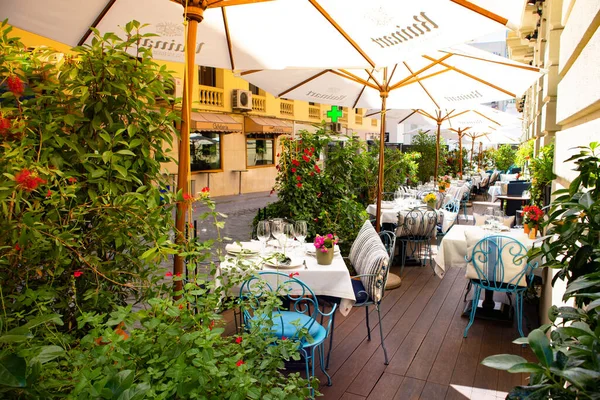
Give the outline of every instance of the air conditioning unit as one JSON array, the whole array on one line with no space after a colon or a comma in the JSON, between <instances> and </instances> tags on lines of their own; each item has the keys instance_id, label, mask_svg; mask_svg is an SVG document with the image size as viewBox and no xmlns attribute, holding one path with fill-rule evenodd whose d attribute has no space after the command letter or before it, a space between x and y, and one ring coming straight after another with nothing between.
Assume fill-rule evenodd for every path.
<instances>
[{"instance_id":1,"label":"air conditioning unit","mask_svg":"<svg viewBox=\"0 0 600 400\"><path fill-rule=\"evenodd\" d=\"M247 90L234 89L232 92L232 108L239 110L252 110L252 92Z\"/></svg>"}]
</instances>

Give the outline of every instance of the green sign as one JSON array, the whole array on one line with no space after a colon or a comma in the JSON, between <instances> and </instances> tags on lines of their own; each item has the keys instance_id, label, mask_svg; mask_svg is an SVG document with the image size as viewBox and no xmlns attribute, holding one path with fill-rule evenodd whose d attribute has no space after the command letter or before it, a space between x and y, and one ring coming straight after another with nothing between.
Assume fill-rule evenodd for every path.
<instances>
[{"instance_id":1,"label":"green sign","mask_svg":"<svg viewBox=\"0 0 600 400\"><path fill-rule=\"evenodd\" d=\"M330 118L332 123L337 123L338 119L342 117L343 115L343 111L336 106L332 106L330 110L326 112L327 117Z\"/></svg>"}]
</instances>

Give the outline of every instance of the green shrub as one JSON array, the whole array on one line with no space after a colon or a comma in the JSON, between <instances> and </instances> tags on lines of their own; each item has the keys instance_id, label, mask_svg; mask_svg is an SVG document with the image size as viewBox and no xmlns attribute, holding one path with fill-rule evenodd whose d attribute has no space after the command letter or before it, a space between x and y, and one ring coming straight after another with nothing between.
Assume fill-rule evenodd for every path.
<instances>
[{"instance_id":1,"label":"green shrub","mask_svg":"<svg viewBox=\"0 0 600 400\"><path fill-rule=\"evenodd\" d=\"M418 160L418 169L417 173L418 181L423 182L429 182L431 177L433 177L435 169L436 151L436 136L421 131L413 137L411 145L411 150L420 154L420 158ZM447 156L448 151L445 145L444 139L442 137L440 145L438 176L446 175L447 167Z\"/></svg>"},{"instance_id":2,"label":"green shrub","mask_svg":"<svg viewBox=\"0 0 600 400\"><path fill-rule=\"evenodd\" d=\"M493 157L495 168L501 171L506 171L514 164L516 156L516 152L509 144L504 144L497 149Z\"/></svg>"}]
</instances>

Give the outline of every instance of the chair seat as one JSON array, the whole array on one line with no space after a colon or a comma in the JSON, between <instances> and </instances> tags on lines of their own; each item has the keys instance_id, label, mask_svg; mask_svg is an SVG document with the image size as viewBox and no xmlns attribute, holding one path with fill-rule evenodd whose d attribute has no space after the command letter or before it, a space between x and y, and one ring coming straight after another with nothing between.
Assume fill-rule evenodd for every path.
<instances>
[{"instance_id":1,"label":"chair seat","mask_svg":"<svg viewBox=\"0 0 600 400\"><path fill-rule=\"evenodd\" d=\"M351 280L354 293L356 300L356 304L361 304L369 302L372 302L369 295L368 295L364 286L361 280L359 279L353 279Z\"/></svg>"},{"instance_id":2,"label":"chair seat","mask_svg":"<svg viewBox=\"0 0 600 400\"><path fill-rule=\"evenodd\" d=\"M274 313L272 331L275 336L281 339L283 337L290 338L297 337L298 327L302 327L310 322L311 318L307 315L292 311L280 311ZM311 342L302 340L302 347L309 347L317 345L325 339L327 335L325 328L315 321L312 325L308 332L308 334L312 337L313 341ZM252 321L255 318L251 318Z\"/></svg>"}]
</instances>

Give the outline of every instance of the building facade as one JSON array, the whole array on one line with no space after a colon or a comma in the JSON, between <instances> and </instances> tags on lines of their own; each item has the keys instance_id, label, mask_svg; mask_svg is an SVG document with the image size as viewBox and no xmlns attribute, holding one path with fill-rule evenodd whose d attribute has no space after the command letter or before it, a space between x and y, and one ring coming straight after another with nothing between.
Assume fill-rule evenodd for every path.
<instances>
[{"instance_id":1,"label":"building facade","mask_svg":"<svg viewBox=\"0 0 600 400\"><path fill-rule=\"evenodd\" d=\"M242 193L269 191L273 188L277 172L276 167L282 135L294 136L300 129L316 130L315 125L326 119L326 113L330 105L278 98L236 76L232 71L201 66L197 66L193 84L192 119L190 132L191 192L196 193L208 185L213 196L231 195ZM341 125L340 134L356 136L365 140L375 134L379 135L379 120L361 117L366 110L343 107L343 115L338 121ZM68 52L69 48L63 44L14 28L14 35L20 37L25 44L32 47L42 45L50 46L59 51ZM174 85L175 95L180 98L183 91L183 64L156 60L157 64L166 65L174 74L175 80ZM164 170L174 189L176 185L177 163L164 164ZM173 156L178 154L178 142L174 141Z\"/></svg>"},{"instance_id":2,"label":"building facade","mask_svg":"<svg viewBox=\"0 0 600 400\"><path fill-rule=\"evenodd\" d=\"M566 188L575 177L574 164L565 162L575 151L575 146L586 146L593 141L600 141L600 42L600 0L557 0L533 1L529 0L521 30L509 33L507 41L510 58L547 69L547 73L534 85L518 103L523 113L524 140L534 140L536 152L540 147L555 143L554 170L557 177L553 184L552 190ZM545 310L551 304L560 304L564 288L559 279L554 289L547 285L542 306Z\"/></svg>"}]
</instances>

